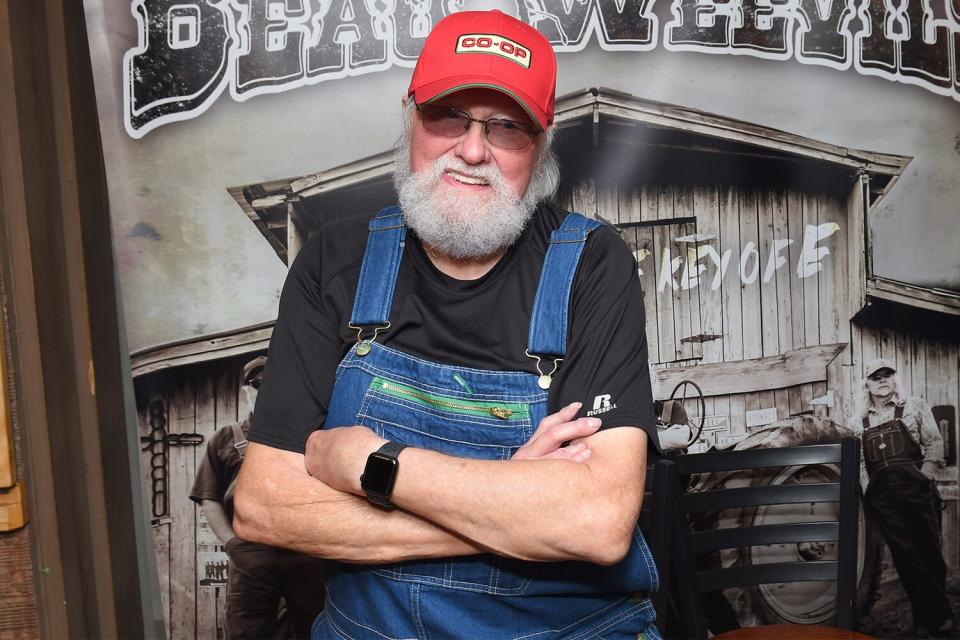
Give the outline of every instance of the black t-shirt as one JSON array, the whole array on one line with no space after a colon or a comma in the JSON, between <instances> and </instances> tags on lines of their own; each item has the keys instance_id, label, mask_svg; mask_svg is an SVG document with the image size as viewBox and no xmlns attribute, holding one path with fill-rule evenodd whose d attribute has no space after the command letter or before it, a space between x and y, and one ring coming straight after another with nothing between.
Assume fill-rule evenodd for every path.
<instances>
[{"instance_id":1,"label":"black t-shirt","mask_svg":"<svg viewBox=\"0 0 960 640\"><path fill-rule=\"evenodd\" d=\"M491 370L537 372L534 361L525 355L531 312L551 231L559 227L567 213L551 205L542 205L518 240L489 272L477 280L459 281L436 270L412 233L408 233L390 314L391 328L377 337L379 343L436 363ZM356 340L356 331L348 328L367 237L367 218L353 218L336 222L320 230L302 247L286 279L249 441L303 453L307 436L324 422L338 364ZM603 420L603 428L633 426L645 429L653 446L658 448L649 377L643 296L634 258L615 230L605 225L590 234L573 284L566 356L549 388L548 413L553 413L573 401L583 402L580 416L591 414Z\"/></svg>"}]
</instances>

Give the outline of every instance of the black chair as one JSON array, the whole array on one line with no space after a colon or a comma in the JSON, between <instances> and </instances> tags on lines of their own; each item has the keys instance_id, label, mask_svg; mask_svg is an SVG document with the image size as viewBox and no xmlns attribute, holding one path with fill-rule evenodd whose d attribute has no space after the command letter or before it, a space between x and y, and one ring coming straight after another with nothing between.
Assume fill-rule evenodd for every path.
<instances>
[{"instance_id":1,"label":"black chair","mask_svg":"<svg viewBox=\"0 0 960 640\"><path fill-rule=\"evenodd\" d=\"M643 532L658 570L660 581L660 589L651 596L657 615L657 623L662 634L665 623L669 592L669 578L671 574L671 564L672 544L676 519L676 500L679 489L679 476L676 463L671 459L662 458L655 461L647 469L644 498L639 519L639 526Z\"/></svg>"},{"instance_id":2,"label":"black chair","mask_svg":"<svg viewBox=\"0 0 960 640\"><path fill-rule=\"evenodd\" d=\"M854 630L857 564L860 445L859 439L847 437L839 444L717 452L681 456L676 460L681 477L711 474L701 491L684 491L679 502L677 541L674 548L675 591L686 637L708 638L706 622L701 594L731 587L747 587L767 584L812 581L837 581L836 627ZM837 542L837 560L804 558L798 553L797 561L708 568L696 565L697 554L764 545L823 542ZM839 502L837 521L793 522L719 528L725 522L717 515L727 509L761 508L765 505L794 505ZM762 477L776 469L795 465L839 465L839 479L829 482L804 482L725 488L720 481L722 473L746 469L752 477ZM808 634L814 629L805 625ZM827 634L830 628L821 627Z\"/></svg>"}]
</instances>

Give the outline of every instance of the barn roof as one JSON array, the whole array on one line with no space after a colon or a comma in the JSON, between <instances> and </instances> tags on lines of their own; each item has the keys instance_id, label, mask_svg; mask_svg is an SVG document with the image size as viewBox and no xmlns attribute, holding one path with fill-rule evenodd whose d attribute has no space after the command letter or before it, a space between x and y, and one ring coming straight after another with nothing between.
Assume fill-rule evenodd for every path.
<instances>
[{"instance_id":1,"label":"barn roof","mask_svg":"<svg viewBox=\"0 0 960 640\"><path fill-rule=\"evenodd\" d=\"M888 192L911 159L905 156L851 149L767 127L685 107L648 100L606 88L590 88L558 97L556 107L559 155L568 175L588 165L606 180L618 181L641 173L677 175L697 174L697 169L724 181L754 180L762 173L768 184L800 180L826 189L845 188L857 175L869 177L868 207L874 205ZM393 148L383 153L312 174L229 188L229 192L285 263L297 252L299 240L326 223L359 211L374 211L393 202ZM262 350L268 345L271 323L145 349L131 354L134 376L170 367ZM874 296L892 295L886 287L872 282Z\"/></svg>"},{"instance_id":2,"label":"barn roof","mask_svg":"<svg viewBox=\"0 0 960 640\"><path fill-rule=\"evenodd\" d=\"M555 120L561 141L575 130L588 132L591 147L602 148L614 142L628 146L635 159L652 150L695 153L703 157L712 156L729 167L734 166L722 158L737 157L740 162L756 161L755 167L790 166L790 177L807 170L822 182L825 172L844 173L862 172L870 176L870 205L874 204L888 192L912 157L851 149L763 126L694 109L645 99L607 88L591 88L563 95L557 99ZM288 244L291 234L290 221L308 231L319 225L319 217L326 222L336 218L341 204L348 203L355 212L358 207L373 210L392 202L393 148L379 154L308 175L230 188L229 192L271 245L284 263L288 263ZM378 197L369 198L371 188L381 191Z\"/></svg>"}]
</instances>

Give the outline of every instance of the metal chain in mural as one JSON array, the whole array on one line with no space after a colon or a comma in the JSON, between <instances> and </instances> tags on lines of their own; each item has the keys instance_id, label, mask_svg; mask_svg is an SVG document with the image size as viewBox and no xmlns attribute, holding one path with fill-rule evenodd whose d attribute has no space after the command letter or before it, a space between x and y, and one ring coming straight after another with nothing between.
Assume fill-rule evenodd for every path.
<instances>
[{"instance_id":1,"label":"metal chain in mural","mask_svg":"<svg viewBox=\"0 0 960 640\"><path fill-rule=\"evenodd\" d=\"M156 398L151 401L148 409L150 432L149 436L143 436L139 439L144 445L141 451L150 451L151 502L153 518L158 519L168 515L169 503L167 488L168 464L168 447L173 446L196 446L204 442L203 434L193 433L168 433L168 423L166 407L162 399Z\"/></svg>"}]
</instances>

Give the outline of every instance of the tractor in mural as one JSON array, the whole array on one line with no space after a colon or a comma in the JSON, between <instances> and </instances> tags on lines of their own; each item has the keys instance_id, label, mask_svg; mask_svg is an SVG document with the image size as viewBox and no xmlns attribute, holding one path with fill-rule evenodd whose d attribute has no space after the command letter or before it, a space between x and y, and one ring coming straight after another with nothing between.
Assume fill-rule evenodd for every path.
<instances>
[{"instance_id":1,"label":"tractor in mural","mask_svg":"<svg viewBox=\"0 0 960 640\"><path fill-rule=\"evenodd\" d=\"M836 584L832 582L802 582L786 584L771 584L704 594L704 608L708 619L717 618L719 624L746 626L783 623L808 624L829 624L834 617ZM739 450L839 443L843 437L853 435L851 431L827 418L810 414L794 416L777 421L734 442L709 446L709 450ZM658 426L664 448L671 455L684 455L698 443L704 422L704 397L696 383L686 380L677 385L669 399L657 403ZM689 524L695 529L723 527L767 525L790 522L836 520L837 503L818 503L735 508L710 513ZM731 471L684 478L688 491L707 491L720 488L835 481L839 478L839 469L833 464L773 468L760 472ZM803 542L725 550L697 560L716 567L783 562L831 560L838 558L834 542ZM868 613L875 599L881 565L882 542L861 507L858 530L859 541L857 609L861 617Z\"/></svg>"}]
</instances>

